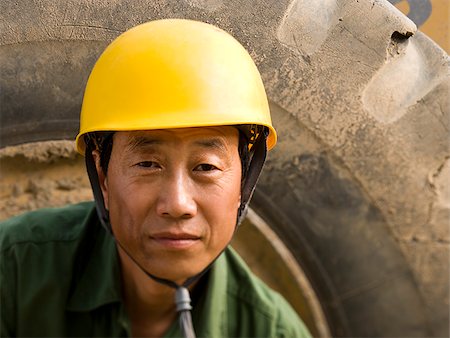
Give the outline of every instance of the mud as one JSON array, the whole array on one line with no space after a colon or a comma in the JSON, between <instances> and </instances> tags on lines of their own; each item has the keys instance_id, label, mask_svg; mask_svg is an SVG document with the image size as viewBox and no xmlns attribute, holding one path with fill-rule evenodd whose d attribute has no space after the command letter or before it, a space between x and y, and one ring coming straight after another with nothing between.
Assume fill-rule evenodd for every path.
<instances>
[{"instance_id":1,"label":"mud","mask_svg":"<svg viewBox=\"0 0 450 338\"><path fill-rule=\"evenodd\" d=\"M0 208L0 219L5 219L27 211L45 207L58 206L92 199L92 195L87 177L85 173L83 158L74 151L73 142L65 141L50 141L5 148L0 150L0 198L2 202Z\"/></svg>"}]
</instances>

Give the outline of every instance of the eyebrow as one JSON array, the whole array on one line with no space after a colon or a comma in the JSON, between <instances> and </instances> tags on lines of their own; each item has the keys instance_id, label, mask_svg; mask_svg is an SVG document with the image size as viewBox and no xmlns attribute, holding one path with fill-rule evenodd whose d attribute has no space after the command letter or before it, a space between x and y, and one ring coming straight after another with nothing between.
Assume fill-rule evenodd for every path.
<instances>
[{"instance_id":1,"label":"eyebrow","mask_svg":"<svg viewBox=\"0 0 450 338\"><path fill-rule=\"evenodd\" d=\"M163 143L162 141L158 139L145 136L133 136L127 143L126 147L130 150L132 151L141 148L145 148L150 146L159 145Z\"/></svg>"},{"instance_id":2,"label":"eyebrow","mask_svg":"<svg viewBox=\"0 0 450 338\"><path fill-rule=\"evenodd\" d=\"M203 148L210 149L216 149L220 151L221 152L225 153L227 152L227 148L224 142L221 138L217 138L216 137L212 138L199 140L194 142L194 144Z\"/></svg>"}]
</instances>

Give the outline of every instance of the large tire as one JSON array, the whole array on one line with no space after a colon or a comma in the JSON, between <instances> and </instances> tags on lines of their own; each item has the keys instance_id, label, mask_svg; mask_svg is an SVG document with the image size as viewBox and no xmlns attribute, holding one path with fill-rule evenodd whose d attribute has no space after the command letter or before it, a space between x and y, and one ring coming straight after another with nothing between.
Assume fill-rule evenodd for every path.
<instances>
[{"instance_id":1,"label":"large tire","mask_svg":"<svg viewBox=\"0 0 450 338\"><path fill-rule=\"evenodd\" d=\"M291 1L251 2L212 0L187 0L183 2L113 1L80 1L21 0L0 3L1 29L0 40L2 65L0 147L30 142L55 139L73 139L76 134L83 88L94 61L110 40L129 27L155 18L178 17L197 19L215 24L232 33L251 53L263 75L280 139L278 146L271 154L251 206L278 234L306 273L318 296L333 336L448 336L448 198L447 185L442 182L450 169L448 140L449 120L447 94L449 89L448 56L424 35L415 32L415 25L384 1Z\"/></svg>"}]
</instances>

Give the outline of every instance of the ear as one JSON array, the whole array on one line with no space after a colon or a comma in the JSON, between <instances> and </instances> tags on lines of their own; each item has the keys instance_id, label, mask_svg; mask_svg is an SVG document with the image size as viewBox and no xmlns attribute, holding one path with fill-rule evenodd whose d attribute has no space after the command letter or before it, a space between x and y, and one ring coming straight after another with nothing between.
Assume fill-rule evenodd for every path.
<instances>
[{"instance_id":1,"label":"ear","mask_svg":"<svg viewBox=\"0 0 450 338\"><path fill-rule=\"evenodd\" d=\"M92 153L95 163L97 173L99 180L100 187L102 191L105 206L106 210L109 210L108 193L108 182L107 177L101 167L100 162L100 158L101 158L100 154L98 150L93 150Z\"/></svg>"}]
</instances>

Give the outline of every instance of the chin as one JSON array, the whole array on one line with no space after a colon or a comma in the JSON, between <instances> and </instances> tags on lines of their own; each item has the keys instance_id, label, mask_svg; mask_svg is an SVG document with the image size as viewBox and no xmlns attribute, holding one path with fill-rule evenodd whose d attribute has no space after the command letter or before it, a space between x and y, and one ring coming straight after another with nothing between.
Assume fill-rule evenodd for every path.
<instances>
[{"instance_id":1,"label":"chin","mask_svg":"<svg viewBox=\"0 0 450 338\"><path fill-rule=\"evenodd\" d=\"M205 269L207 265L195 267L194 269L191 263L189 267L183 267L183 264L177 263L173 263L159 268L153 267L155 268L148 267L147 271L157 277L175 282L179 285L183 284L186 280L190 278L195 276L200 273ZM169 266L174 268L168 269Z\"/></svg>"}]
</instances>

